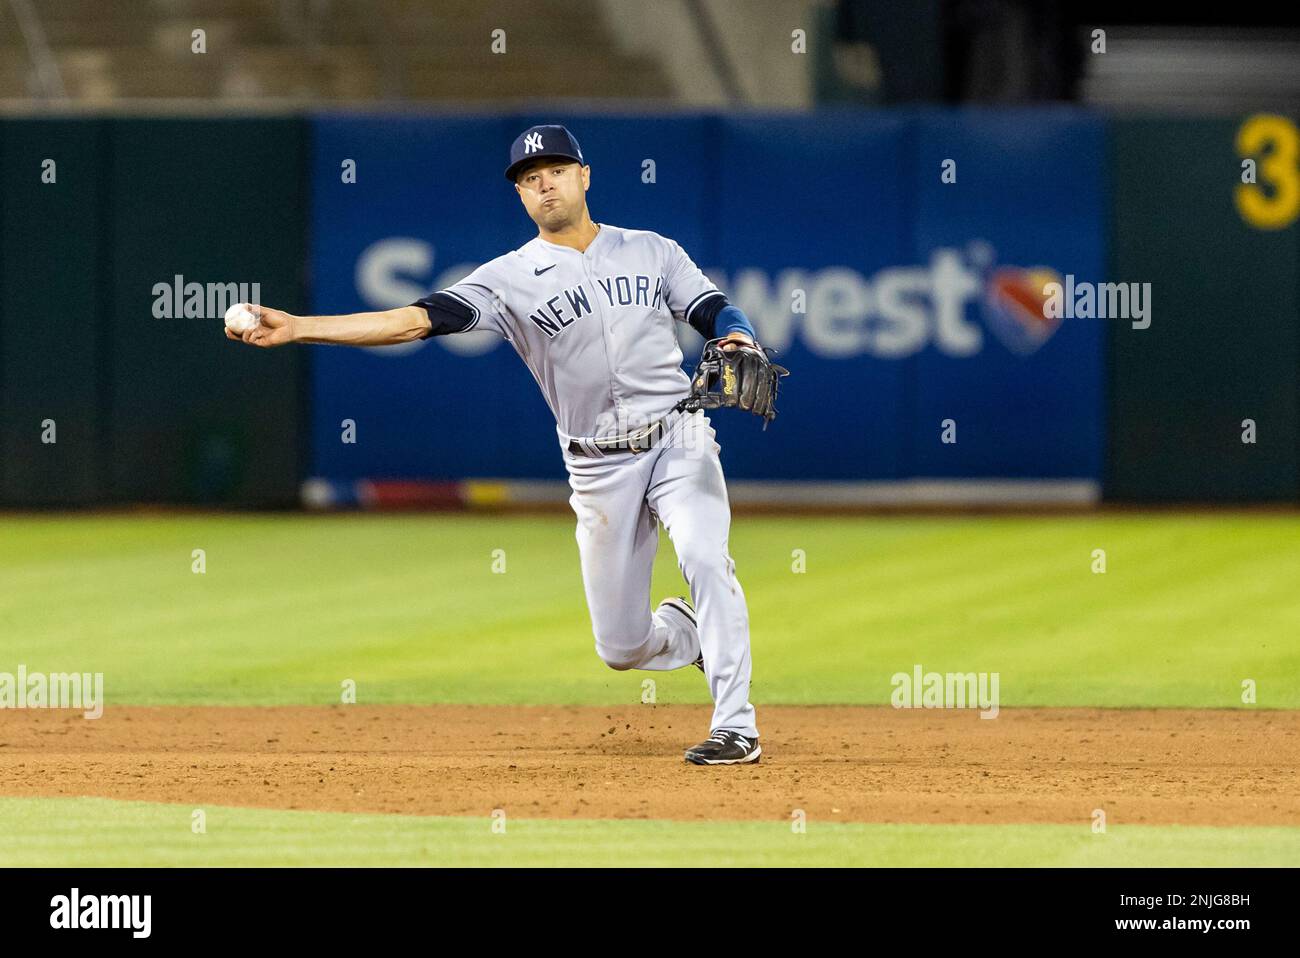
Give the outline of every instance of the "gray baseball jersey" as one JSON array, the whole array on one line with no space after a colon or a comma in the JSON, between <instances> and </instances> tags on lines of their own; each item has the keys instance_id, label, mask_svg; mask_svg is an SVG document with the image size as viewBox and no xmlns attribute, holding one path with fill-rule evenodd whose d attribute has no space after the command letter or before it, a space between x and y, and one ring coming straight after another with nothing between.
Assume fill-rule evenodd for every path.
<instances>
[{"instance_id":1,"label":"gray baseball jersey","mask_svg":"<svg viewBox=\"0 0 1300 958\"><path fill-rule=\"evenodd\" d=\"M560 440L611 438L659 419L689 393L689 378L684 372L674 322L689 322L693 311L710 297L722 295L676 242L651 231L623 229L603 224L585 252L535 238L518 249L485 263L460 282L441 291L473 310L473 318L463 330L490 329L508 340L531 371L555 417Z\"/></svg>"}]
</instances>

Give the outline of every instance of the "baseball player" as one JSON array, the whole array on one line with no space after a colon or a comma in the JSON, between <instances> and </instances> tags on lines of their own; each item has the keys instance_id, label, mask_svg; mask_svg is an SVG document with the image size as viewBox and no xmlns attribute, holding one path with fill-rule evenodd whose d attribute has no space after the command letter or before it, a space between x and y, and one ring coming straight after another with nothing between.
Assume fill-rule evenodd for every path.
<instances>
[{"instance_id":1,"label":"baseball player","mask_svg":"<svg viewBox=\"0 0 1300 958\"><path fill-rule=\"evenodd\" d=\"M673 322L687 322L724 351L748 350L764 357L748 319L709 281L677 243L655 233L594 223L585 202L591 173L576 139L561 125L540 125L526 130L513 142L506 174L538 231L537 238L479 267L462 281L401 308L339 316L295 316L267 307L253 307L256 325L240 334L227 327L227 337L265 348L293 342L374 346L487 329L509 341L534 376L553 414L570 485L584 585L598 656L612 669L668 670L694 666L704 671L715 704L709 738L685 751L686 761L702 766L756 762L761 753L754 708L749 701L751 662L747 605L728 550L730 508L714 430L702 411L681 408L692 387L684 371ZM669 596L651 611L649 592L659 521L667 529L694 603Z\"/></svg>"}]
</instances>

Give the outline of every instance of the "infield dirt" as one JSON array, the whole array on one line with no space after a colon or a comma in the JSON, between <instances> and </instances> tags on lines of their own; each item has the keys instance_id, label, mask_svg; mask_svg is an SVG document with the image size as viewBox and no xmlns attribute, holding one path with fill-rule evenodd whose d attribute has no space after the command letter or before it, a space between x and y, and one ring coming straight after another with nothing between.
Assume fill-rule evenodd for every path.
<instances>
[{"instance_id":1,"label":"infield dirt","mask_svg":"<svg viewBox=\"0 0 1300 958\"><path fill-rule=\"evenodd\" d=\"M885 707L760 707L764 755L759 765L707 769L684 764L682 750L707 735L708 708L695 706L581 707L441 705L297 707L109 707L97 721L63 710L0 711L0 794L11 796L91 796L188 804L487 817L495 809L526 818L785 819L801 808L812 821L936 823L1090 823L1095 808L1105 810L1108 824L1300 825L1300 711L1005 709L993 720L962 710L897 710Z\"/></svg>"}]
</instances>

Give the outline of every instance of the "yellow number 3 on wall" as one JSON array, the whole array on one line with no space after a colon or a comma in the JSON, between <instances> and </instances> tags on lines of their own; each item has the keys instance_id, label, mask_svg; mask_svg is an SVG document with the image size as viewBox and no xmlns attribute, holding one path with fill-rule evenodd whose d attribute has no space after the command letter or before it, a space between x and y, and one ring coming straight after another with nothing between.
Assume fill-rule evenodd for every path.
<instances>
[{"instance_id":1,"label":"yellow number 3 on wall","mask_svg":"<svg viewBox=\"0 0 1300 958\"><path fill-rule=\"evenodd\" d=\"M1238 211L1246 222L1257 228L1271 230L1282 229L1292 224L1300 211L1300 131L1290 119L1278 115L1260 114L1251 117L1238 129L1235 146L1246 170L1245 160L1258 157L1259 182L1243 173L1243 181L1235 187L1235 200Z\"/></svg>"}]
</instances>

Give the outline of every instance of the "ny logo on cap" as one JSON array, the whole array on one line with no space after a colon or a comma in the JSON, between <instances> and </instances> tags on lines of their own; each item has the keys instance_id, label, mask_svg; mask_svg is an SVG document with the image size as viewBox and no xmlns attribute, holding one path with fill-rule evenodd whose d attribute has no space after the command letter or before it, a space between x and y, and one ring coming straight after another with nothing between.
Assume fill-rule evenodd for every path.
<instances>
[{"instance_id":1,"label":"ny logo on cap","mask_svg":"<svg viewBox=\"0 0 1300 958\"><path fill-rule=\"evenodd\" d=\"M542 136L540 132L533 132L526 136L524 142L524 150L526 154L543 150Z\"/></svg>"}]
</instances>

